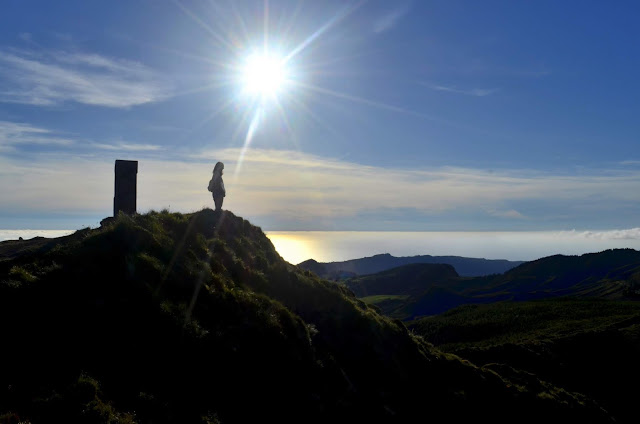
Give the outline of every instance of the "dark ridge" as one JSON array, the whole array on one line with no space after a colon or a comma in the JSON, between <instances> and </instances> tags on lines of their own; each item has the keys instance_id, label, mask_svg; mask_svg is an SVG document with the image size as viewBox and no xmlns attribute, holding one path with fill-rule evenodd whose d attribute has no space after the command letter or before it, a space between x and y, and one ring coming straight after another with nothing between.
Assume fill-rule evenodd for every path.
<instances>
[{"instance_id":1,"label":"dark ridge","mask_svg":"<svg viewBox=\"0 0 640 424\"><path fill-rule=\"evenodd\" d=\"M410 295L419 294L424 292L434 285L439 284L455 279L459 277L452 265L443 264L410 264L381 272L376 274L353 278L345 281L345 285L358 297L388 294L395 294Z\"/></svg>"},{"instance_id":2,"label":"dark ridge","mask_svg":"<svg viewBox=\"0 0 640 424\"><path fill-rule=\"evenodd\" d=\"M130 217L122 214L98 229L82 231L49 245L26 251L20 247L0 262L0 340L4 341L0 379L0 418L3 422L130 423L244 423L248 422L321 423L448 421L538 422L551 416L561 421L610 422L609 414L585 396L545 383L528 384L486 368L479 368L453 355L440 352L422 339L411 334L401 322L384 317L358 299L348 289L284 262L261 229L232 213L206 210L192 214L157 212Z\"/></svg>"},{"instance_id":3,"label":"dark ridge","mask_svg":"<svg viewBox=\"0 0 640 424\"><path fill-rule=\"evenodd\" d=\"M522 261L494 260L453 256L433 256L427 255L404 257L396 257L386 253L363 258L337 262L320 263L312 259L303 262L297 265L304 269L312 271L324 278L336 280L357 276L373 274L400 266L418 263L445 264L452 265L460 276L480 276L503 273L523 263Z\"/></svg>"},{"instance_id":4,"label":"dark ridge","mask_svg":"<svg viewBox=\"0 0 640 424\"><path fill-rule=\"evenodd\" d=\"M428 272L419 272L419 268L401 267L371 275L345 280L344 284L351 288L360 297L379 308L385 315L404 320L411 320L421 316L435 315L464 304L487 304L502 301L529 301L539 299L564 297L591 298L600 298L614 300L640 300L640 252L630 249L616 249L579 256L556 255L523 264L501 275L466 278L452 276L441 278ZM369 298L374 295L385 295L381 297Z\"/></svg>"}]
</instances>

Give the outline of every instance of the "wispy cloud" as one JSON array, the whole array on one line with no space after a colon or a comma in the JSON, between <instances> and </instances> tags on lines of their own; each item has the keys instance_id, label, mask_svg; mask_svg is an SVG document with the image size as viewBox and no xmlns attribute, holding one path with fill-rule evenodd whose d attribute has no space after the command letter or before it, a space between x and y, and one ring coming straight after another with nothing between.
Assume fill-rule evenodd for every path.
<instances>
[{"instance_id":1,"label":"wispy cloud","mask_svg":"<svg viewBox=\"0 0 640 424\"><path fill-rule=\"evenodd\" d=\"M162 147L158 145L148 144L141 144L120 142L112 144L106 143L93 143L89 146L104 150L121 151L157 151L162 150Z\"/></svg>"},{"instance_id":2,"label":"wispy cloud","mask_svg":"<svg viewBox=\"0 0 640 424\"><path fill-rule=\"evenodd\" d=\"M6 49L0 51L0 101L38 105L56 105L69 102L108 107L124 108L162 100L171 95L171 85L159 73L140 63L128 60L107 57L101 55L74 52Z\"/></svg>"},{"instance_id":3,"label":"wispy cloud","mask_svg":"<svg viewBox=\"0 0 640 424\"><path fill-rule=\"evenodd\" d=\"M374 21L373 26L373 31L378 34L389 30L396 26L401 19L409 12L410 6L409 4L405 4L405 5L388 12Z\"/></svg>"},{"instance_id":4,"label":"wispy cloud","mask_svg":"<svg viewBox=\"0 0 640 424\"><path fill-rule=\"evenodd\" d=\"M5 121L0 121L0 148L5 147L5 149L21 144L58 145L68 146L74 143L72 139L58 135L54 132L50 130L25 123L20 123Z\"/></svg>"},{"instance_id":5,"label":"wispy cloud","mask_svg":"<svg viewBox=\"0 0 640 424\"><path fill-rule=\"evenodd\" d=\"M0 151L18 151L20 147L31 145L50 146L63 146L71 148L77 152L86 152L93 149L127 152L154 152L163 150L162 146L146 143L127 142L119 140L113 141L94 142L82 139L76 135L68 134L62 134L55 130L33 125L28 123L5 121L0 121Z\"/></svg>"},{"instance_id":6,"label":"wispy cloud","mask_svg":"<svg viewBox=\"0 0 640 424\"><path fill-rule=\"evenodd\" d=\"M480 97L484 97L493 94L499 90L495 88L481 88L461 89L454 86L448 86L422 83L420 84L424 86L432 89L437 91L441 91L459 94L470 96Z\"/></svg>"}]
</instances>

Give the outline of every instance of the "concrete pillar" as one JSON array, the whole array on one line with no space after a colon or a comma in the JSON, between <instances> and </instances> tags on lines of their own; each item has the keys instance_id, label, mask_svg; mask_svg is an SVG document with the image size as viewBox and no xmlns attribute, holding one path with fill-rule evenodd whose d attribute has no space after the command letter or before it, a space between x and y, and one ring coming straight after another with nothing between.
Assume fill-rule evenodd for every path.
<instances>
[{"instance_id":1,"label":"concrete pillar","mask_svg":"<svg viewBox=\"0 0 640 424\"><path fill-rule=\"evenodd\" d=\"M137 181L138 161L120 160L115 160L115 183L114 206L114 218L121 211L127 214L136 214Z\"/></svg>"}]
</instances>

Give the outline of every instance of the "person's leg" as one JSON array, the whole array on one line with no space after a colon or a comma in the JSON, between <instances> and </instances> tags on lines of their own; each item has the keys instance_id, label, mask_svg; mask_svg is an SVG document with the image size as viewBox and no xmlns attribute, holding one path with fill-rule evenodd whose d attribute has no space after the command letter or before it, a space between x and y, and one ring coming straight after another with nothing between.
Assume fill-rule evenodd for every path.
<instances>
[{"instance_id":1,"label":"person's leg","mask_svg":"<svg viewBox=\"0 0 640 424\"><path fill-rule=\"evenodd\" d=\"M221 210L223 201L223 197L214 197L215 209L217 210Z\"/></svg>"}]
</instances>

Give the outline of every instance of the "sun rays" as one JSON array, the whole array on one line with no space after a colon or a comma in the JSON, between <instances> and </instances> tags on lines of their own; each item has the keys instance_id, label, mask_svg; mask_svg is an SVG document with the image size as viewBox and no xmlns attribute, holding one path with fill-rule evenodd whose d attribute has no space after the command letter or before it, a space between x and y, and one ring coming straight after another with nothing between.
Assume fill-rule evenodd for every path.
<instances>
[{"instance_id":1,"label":"sun rays","mask_svg":"<svg viewBox=\"0 0 640 424\"><path fill-rule=\"evenodd\" d=\"M333 15L310 28L306 35L296 34L293 28L301 13L302 3L298 2L287 16L274 17L268 0L264 0L260 16L239 10L236 2L210 4L215 10L196 12L176 0L177 7L198 26L204 29L212 44L220 49L224 54L208 61L214 66L212 90L224 88L227 98L220 101L220 106L202 122L200 126L230 108L235 107L233 140L242 140L242 149L237 161L234 176L238 177L246 153L262 126L277 118L286 132L292 145L298 150L296 132L297 120L291 120L290 112L335 135L335 128L327 123L305 100L313 100L310 96L360 104L392 112L410 115L420 118L434 119L429 115L408 109L322 86L313 77L335 75L335 57L322 57L311 52L310 47L322 44L322 38L339 26L346 25L350 17L368 2L364 1L350 2L336 10ZM184 92L208 90L208 85ZM361 53L353 52L353 58Z\"/></svg>"}]
</instances>

